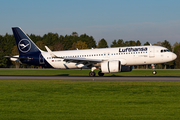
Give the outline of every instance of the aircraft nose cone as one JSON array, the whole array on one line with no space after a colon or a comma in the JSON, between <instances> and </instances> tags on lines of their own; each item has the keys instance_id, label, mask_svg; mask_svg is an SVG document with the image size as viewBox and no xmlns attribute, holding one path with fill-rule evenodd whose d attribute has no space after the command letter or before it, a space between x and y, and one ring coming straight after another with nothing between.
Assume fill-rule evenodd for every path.
<instances>
[{"instance_id":1,"label":"aircraft nose cone","mask_svg":"<svg viewBox=\"0 0 180 120\"><path fill-rule=\"evenodd\" d=\"M172 60L175 60L177 57L177 55L173 53L172 56Z\"/></svg>"}]
</instances>

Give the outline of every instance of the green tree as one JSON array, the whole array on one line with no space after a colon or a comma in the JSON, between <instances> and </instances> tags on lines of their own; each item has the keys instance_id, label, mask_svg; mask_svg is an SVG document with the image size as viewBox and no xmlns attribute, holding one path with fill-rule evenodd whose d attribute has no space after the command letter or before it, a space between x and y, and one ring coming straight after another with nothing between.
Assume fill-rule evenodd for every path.
<instances>
[{"instance_id":1,"label":"green tree","mask_svg":"<svg viewBox=\"0 0 180 120\"><path fill-rule=\"evenodd\" d=\"M38 41L42 41L42 37L41 36L37 36L33 34L32 34L28 37L35 43Z\"/></svg>"},{"instance_id":2,"label":"green tree","mask_svg":"<svg viewBox=\"0 0 180 120\"><path fill-rule=\"evenodd\" d=\"M11 55L12 56L19 55L19 52L16 45L15 45L12 50Z\"/></svg>"},{"instance_id":3,"label":"green tree","mask_svg":"<svg viewBox=\"0 0 180 120\"><path fill-rule=\"evenodd\" d=\"M72 36L77 36L78 38L78 33L76 32L72 32Z\"/></svg>"},{"instance_id":4,"label":"green tree","mask_svg":"<svg viewBox=\"0 0 180 120\"><path fill-rule=\"evenodd\" d=\"M62 43L58 42L56 44L55 42L53 49L54 47L54 51L59 51L64 50L63 45Z\"/></svg>"},{"instance_id":5,"label":"green tree","mask_svg":"<svg viewBox=\"0 0 180 120\"><path fill-rule=\"evenodd\" d=\"M64 47L64 50L67 50L71 48L73 43L68 35L65 35L64 39L63 39L62 43Z\"/></svg>"},{"instance_id":6,"label":"green tree","mask_svg":"<svg viewBox=\"0 0 180 120\"><path fill-rule=\"evenodd\" d=\"M86 43L88 48L90 49L91 48L95 48L96 46L96 42L92 36L89 36L85 34L84 34L80 35L80 36L79 40Z\"/></svg>"},{"instance_id":7,"label":"green tree","mask_svg":"<svg viewBox=\"0 0 180 120\"><path fill-rule=\"evenodd\" d=\"M150 43L148 42L147 42L143 44L145 45L143 46L148 45L149 47Z\"/></svg>"},{"instance_id":8,"label":"green tree","mask_svg":"<svg viewBox=\"0 0 180 120\"><path fill-rule=\"evenodd\" d=\"M136 42L131 40L129 42L129 46L136 46Z\"/></svg>"},{"instance_id":9,"label":"green tree","mask_svg":"<svg viewBox=\"0 0 180 120\"><path fill-rule=\"evenodd\" d=\"M114 40L111 45L111 47L118 47L118 45L116 41L117 40Z\"/></svg>"},{"instance_id":10,"label":"green tree","mask_svg":"<svg viewBox=\"0 0 180 120\"><path fill-rule=\"evenodd\" d=\"M120 39L117 41L118 47L123 47L124 46L124 42L123 39Z\"/></svg>"},{"instance_id":11,"label":"green tree","mask_svg":"<svg viewBox=\"0 0 180 120\"><path fill-rule=\"evenodd\" d=\"M138 39L136 42L136 46L141 46L141 43Z\"/></svg>"},{"instance_id":12,"label":"green tree","mask_svg":"<svg viewBox=\"0 0 180 120\"><path fill-rule=\"evenodd\" d=\"M58 41L59 37L57 33L47 33L49 34L45 34L43 37L43 43L47 46L52 46Z\"/></svg>"},{"instance_id":13,"label":"green tree","mask_svg":"<svg viewBox=\"0 0 180 120\"><path fill-rule=\"evenodd\" d=\"M46 50L45 47L45 43L44 45L43 41L37 41L36 44L41 50ZM48 45L48 47L49 47L49 46Z\"/></svg>"},{"instance_id":14,"label":"green tree","mask_svg":"<svg viewBox=\"0 0 180 120\"><path fill-rule=\"evenodd\" d=\"M124 42L123 39L119 39L118 41L114 40L111 45L111 47L123 47L124 46Z\"/></svg>"},{"instance_id":15,"label":"green tree","mask_svg":"<svg viewBox=\"0 0 180 120\"><path fill-rule=\"evenodd\" d=\"M77 41L75 44L74 42L71 49L70 47L70 50L81 49L88 49L88 48L86 43L81 41Z\"/></svg>"},{"instance_id":16,"label":"green tree","mask_svg":"<svg viewBox=\"0 0 180 120\"><path fill-rule=\"evenodd\" d=\"M108 46L106 40L104 38L102 39L98 42L98 48L108 48Z\"/></svg>"},{"instance_id":17,"label":"green tree","mask_svg":"<svg viewBox=\"0 0 180 120\"><path fill-rule=\"evenodd\" d=\"M11 55L11 54L13 47L15 44L14 36L12 35L10 35L6 33L6 34L3 38L1 42L1 56L0 57L2 58L1 61L1 67L7 67L11 65L13 63L9 60L11 59L4 58L4 56L8 56Z\"/></svg>"},{"instance_id":18,"label":"green tree","mask_svg":"<svg viewBox=\"0 0 180 120\"><path fill-rule=\"evenodd\" d=\"M131 40L129 41L125 41L124 46L136 46L136 42Z\"/></svg>"},{"instance_id":19,"label":"green tree","mask_svg":"<svg viewBox=\"0 0 180 120\"><path fill-rule=\"evenodd\" d=\"M1 57L0 62L0 67L7 67L7 65L8 59L3 56L7 56L6 55L0 47L0 59Z\"/></svg>"},{"instance_id":20,"label":"green tree","mask_svg":"<svg viewBox=\"0 0 180 120\"><path fill-rule=\"evenodd\" d=\"M172 51L172 48L170 43L168 42L170 41L164 40L165 41L161 43L161 46L165 47L169 50Z\"/></svg>"}]
</instances>

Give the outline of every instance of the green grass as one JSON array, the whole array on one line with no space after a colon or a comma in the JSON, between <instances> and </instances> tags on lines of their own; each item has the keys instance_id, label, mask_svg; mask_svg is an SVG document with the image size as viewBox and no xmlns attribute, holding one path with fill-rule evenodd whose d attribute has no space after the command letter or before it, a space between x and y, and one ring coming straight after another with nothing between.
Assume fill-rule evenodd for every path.
<instances>
[{"instance_id":1,"label":"green grass","mask_svg":"<svg viewBox=\"0 0 180 120\"><path fill-rule=\"evenodd\" d=\"M68 70L52 69L0 69L0 75L47 75L64 76L88 76L90 71L91 70ZM126 72L114 73L105 74L105 76L180 76L180 70L158 70L157 68L157 74L155 75L152 74L152 70L134 70L130 72ZM97 77L98 75L98 71L100 70L95 70L96 74Z\"/></svg>"},{"instance_id":2,"label":"green grass","mask_svg":"<svg viewBox=\"0 0 180 120\"><path fill-rule=\"evenodd\" d=\"M180 82L176 82L150 81L62 81L50 80L46 81L26 80L0 80L0 119L3 120L13 119L14 120L23 120L21 119L32 120L36 119L39 120L60 119L64 120L69 119L86 120L103 119L101 120L110 119L140 120L151 119L149 120L180 119Z\"/></svg>"}]
</instances>

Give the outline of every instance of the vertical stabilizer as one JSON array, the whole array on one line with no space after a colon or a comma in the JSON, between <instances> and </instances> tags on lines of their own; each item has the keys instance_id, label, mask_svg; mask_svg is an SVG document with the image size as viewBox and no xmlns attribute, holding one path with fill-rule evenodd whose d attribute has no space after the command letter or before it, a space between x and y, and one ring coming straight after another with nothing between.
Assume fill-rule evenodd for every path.
<instances>
[{"instance_id":1,"label":"vertical stabilizer","mask_svg":"<svg viewBox=\"0 0 180 120\"><path fill-rule=\"evenodd\" d=\"M19 55L33 54L34 53L42 51L34 44L34 43L26 34L20 27L13 27L12 29L15 39L19 53Z\"/></svg>"}]
</instances>

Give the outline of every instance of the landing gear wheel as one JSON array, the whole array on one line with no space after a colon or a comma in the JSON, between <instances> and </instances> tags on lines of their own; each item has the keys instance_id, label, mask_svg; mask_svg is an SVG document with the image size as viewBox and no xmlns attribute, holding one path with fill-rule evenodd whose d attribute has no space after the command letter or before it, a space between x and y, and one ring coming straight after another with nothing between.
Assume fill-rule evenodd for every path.
<instances>
[{"instance_id":1,"label":"landing gear wheel","mask_svg":"<svg viewBox=\"0 0 180 120\"><path fill-rule=\"evenodd\" d=\"M98 73L99 76L104 76L104 72L103 74L100 70Z\"/></svg>"},{"instance_id":2,"label":"landing gear wheel","mask_svg":"<svg viewBox=\"0 0 180 120\"><path fill-rule=\"evenodd\" d=\"M97 74L95 72L91 71L89 74L90 77L93 77Z\"/></svg>"},{"instance_id":3,"label":"landing gear wheel","mask_svg":"<svg viewBox=\"0 0 180 120\"><path fill-rule=\"evenodd\" d=\"M152 72L154 76L156 74L158 73L155 71Z\"/></svg>"}]
</instances>

